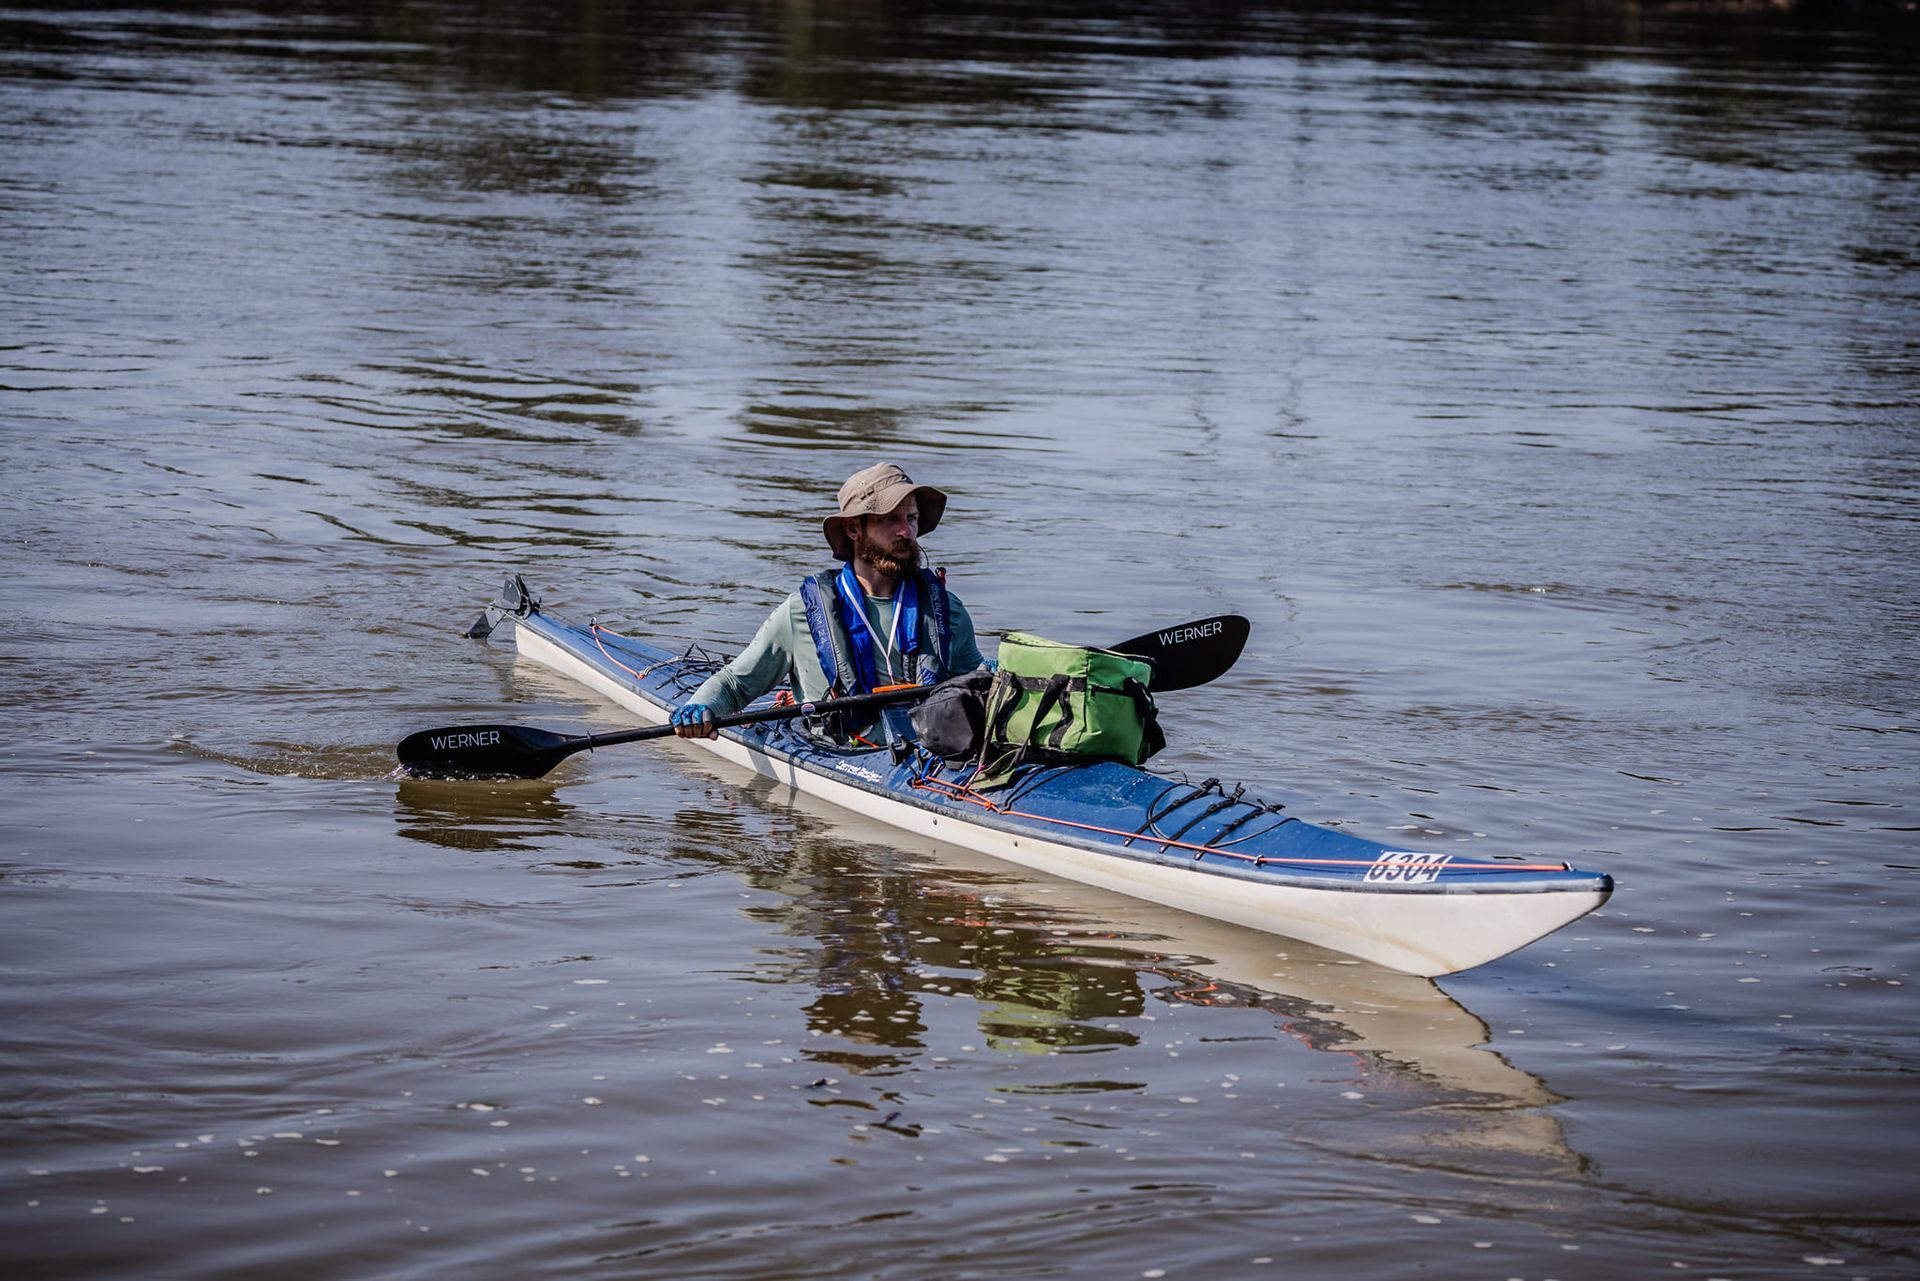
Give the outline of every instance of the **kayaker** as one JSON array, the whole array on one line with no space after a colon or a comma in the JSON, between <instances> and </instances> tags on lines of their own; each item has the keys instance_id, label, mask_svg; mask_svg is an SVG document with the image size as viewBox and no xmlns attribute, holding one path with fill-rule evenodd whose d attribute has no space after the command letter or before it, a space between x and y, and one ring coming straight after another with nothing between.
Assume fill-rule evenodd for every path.
<instances>
[{"instance_id":1,"label":"kayaker","mask_svg":"<svg viewBox=\"0 0 1920 1281\"><path fill-rule=\"evenodd\" d=\"M881 462L854 474L838 490L838 510L821 523L826 541L841 565L810 577L769 615L746 650L706 680L671 717L677 735L687 738L715 738L714 718L739 710L786 680L793 682L802 701L870 692L877 687L906 683L931 684L985 665L969 614L938 572L924 568L918 538L936 529L948 501L942 490L914 483L898 465ZM905 709L887 709L873 726L828 727L840 737L856 734L873 742L912 736Z\"/></svg>"}]
</instances>

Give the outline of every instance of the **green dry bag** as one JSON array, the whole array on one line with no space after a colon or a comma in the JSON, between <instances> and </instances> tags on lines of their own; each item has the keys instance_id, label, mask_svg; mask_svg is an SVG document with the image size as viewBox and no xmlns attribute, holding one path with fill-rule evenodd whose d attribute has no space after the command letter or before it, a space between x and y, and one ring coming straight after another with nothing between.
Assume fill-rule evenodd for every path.
<instances>
[{"instance_id":1,"label":"green dry bag","mask_svg":"<svg viewBox=\"0 0 1920 1281\"><path fill-rule=\"evenodd\" d=\"M1065 645L1021 633L1009 633L999 646L999 669L988 693L984 739L973 787L985 789L1005 785L1020 766L1031 763L1070 764L1103 759L1138 765L1165 746L1148 688L1153 668L1141 659L1110 651Z\"/></svg>"}]
</instances>

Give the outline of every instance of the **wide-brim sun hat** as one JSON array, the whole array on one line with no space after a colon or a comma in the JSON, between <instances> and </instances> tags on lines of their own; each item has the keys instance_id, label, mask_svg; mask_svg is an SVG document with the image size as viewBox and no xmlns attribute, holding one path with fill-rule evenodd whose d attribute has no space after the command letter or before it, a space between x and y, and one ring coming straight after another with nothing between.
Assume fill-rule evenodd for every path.
<instances>
[{"instance_id":1,"label":"wide-brim sun hat","mask_svg":"<svg viewBox=\"0 0 1920 1281\"><path fill-rule=\"evenodd\" d=\"M889 514L910 495L917 499L920 517L919 533L929 533L936 527L947 503L947 495L934 487L915 484L902 468L892 463L879 463L854 474L840 488L838 495L839 511L823 520L823 532L836 557L849 562L854 555L851 522L863 516Z\"/></svg>"}]
</instances>

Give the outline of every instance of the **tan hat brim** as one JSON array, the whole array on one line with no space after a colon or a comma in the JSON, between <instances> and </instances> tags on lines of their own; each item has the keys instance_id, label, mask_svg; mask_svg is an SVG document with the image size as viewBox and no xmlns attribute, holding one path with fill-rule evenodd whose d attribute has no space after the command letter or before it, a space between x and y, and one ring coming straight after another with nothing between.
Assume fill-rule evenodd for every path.
<instances>
[{"instance_id":1,"label":"tan hat brim","mask_svg":"<svg viewBox=\"0 0 1920 1281\"><path fill-rule=\"evenodd\" d=\"M947 495L932 486L913 484L905 480L881 488L851 510L827 517L823 522L823 533L836 558L842 561L850 561L854 554L851 521L867 515L883 515L891 512L910 496L917 498L920 515L919 534L931 533L937 526L947 505Z\"/></svg>"}]
</instances>

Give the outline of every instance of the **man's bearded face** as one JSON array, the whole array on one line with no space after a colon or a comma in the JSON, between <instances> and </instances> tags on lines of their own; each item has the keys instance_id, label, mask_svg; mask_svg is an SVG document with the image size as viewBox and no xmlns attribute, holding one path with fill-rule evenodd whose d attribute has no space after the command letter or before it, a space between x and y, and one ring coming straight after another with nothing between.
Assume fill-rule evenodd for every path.
<instances>
[{"instance_id":1,"label":"man's bearded face","mask_svg":"<svg viewBox=\"0 0 1920 1281\"><path fill-rule=\"evenodd\" d=\"M917 509L910 520L902 521L895 516L863 517L854 529L854 550L856 560L868 563L887 576L900 577L915 570L920 566L921 552L912 534L918 529Z\"/></svg>"}]
</instances>

